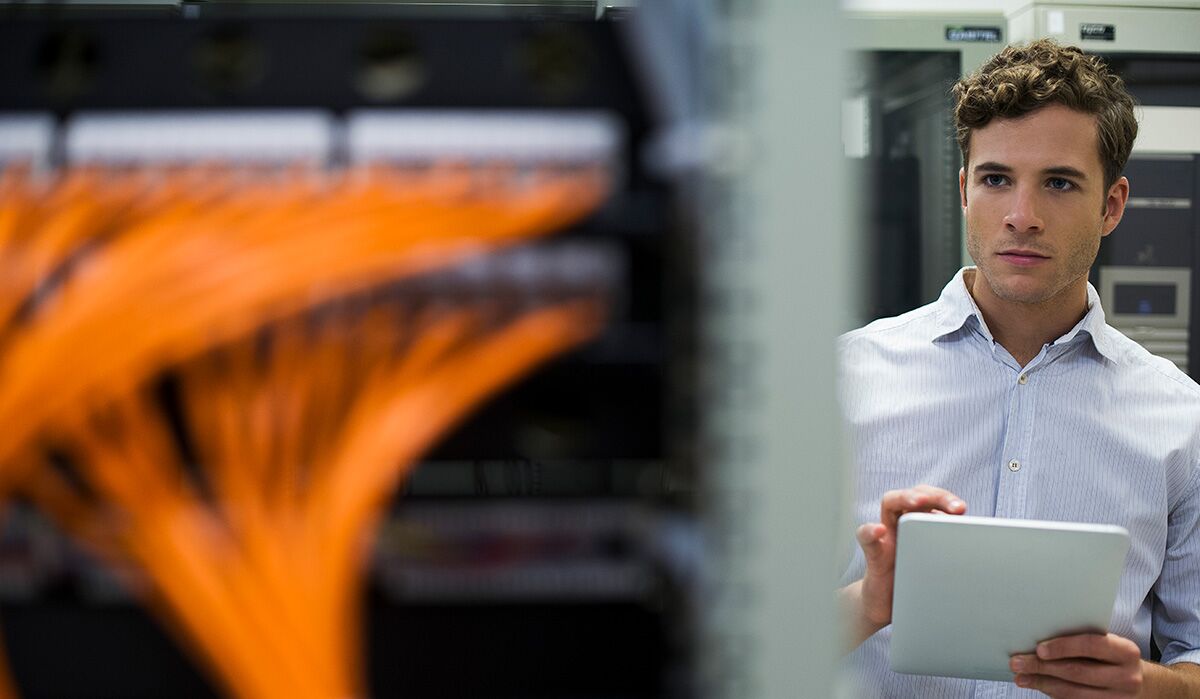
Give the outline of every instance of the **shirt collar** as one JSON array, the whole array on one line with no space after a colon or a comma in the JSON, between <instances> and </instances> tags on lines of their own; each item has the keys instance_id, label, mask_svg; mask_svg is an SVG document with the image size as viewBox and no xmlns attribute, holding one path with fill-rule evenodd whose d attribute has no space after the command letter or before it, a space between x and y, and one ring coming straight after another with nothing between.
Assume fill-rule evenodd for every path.
<instances>
[{"instance_id":1,"label":"shirt collar","mask_svg":"<svg viewBox=\"0 0 1200 699\"><path fill-rule=\"evenodd\" d=\"M990 343L995 341L966 285L965 275L969 271L974 271L975 267L963 267L944 288L937 302L939 309L934 325L934 341L955 333L965 328L977 329ZM1054 345L1068 345L1081 337L1089 338L1099 353L1111 360L1116 360L1117 348L1111 335L1112 329L1107 326L1098 293L1089 282L1087 286L1088 310L1084 317L1069 331L1055 341Z\"/></svg>"},{"instance_id":2,"label":"shirt collar","mask_svg":"<svg viewBox=\"0 0 1200 699\"><path fill-rule=\"evenodd\" d=\"M1090 338L1097 351L1111 361L1115 361L1118 355L1118 348L1113 335L1116 331L1107 325L1098 292L1089 282L1087 288L1089 310L1077 325L1055 343L1058 344L1067 344L1082 334Z\"/></svg>"},{"instance_id":3,"label":"shirt collar","mask_svg":"<svg viewBox=\"0 0 1200 699\"><path fill-rule=\"evenodd\" d=\"M964 328L972 325L979 329L989 341L993 339L966 285L965 274L974 267L963 267L943 289L936 304L939 310L934 323L934 341L955 333Z\"/></svg>"}]
</instances>

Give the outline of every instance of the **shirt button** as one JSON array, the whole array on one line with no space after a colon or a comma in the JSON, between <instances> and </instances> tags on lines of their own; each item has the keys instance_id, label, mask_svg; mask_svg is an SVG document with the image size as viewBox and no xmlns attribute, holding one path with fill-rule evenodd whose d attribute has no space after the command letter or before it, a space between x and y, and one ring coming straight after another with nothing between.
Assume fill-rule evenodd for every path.
<instances>
[{"instance_id":1,"label":"shirt button","mask_svg":"<svg viewBox=\"0 0 1200 699\"><path fill-rule=\"evenodd\" d=\"M1008 463L1008 467L1011 472L1018 472L1021 467L1019 461L1014 459Z\"/></svg>"},{"instance_id":2,"label":"shirt button","mask_svg":"<svg viewBox=\"0 0 1200 699\"><path fill-rule=\"evenodd\" d=\"M1019 384L1024 385L1027 383L1028 379L1027 374L1023 373L1019 375L1018 382Z\"/></svg>"}]
</instances>

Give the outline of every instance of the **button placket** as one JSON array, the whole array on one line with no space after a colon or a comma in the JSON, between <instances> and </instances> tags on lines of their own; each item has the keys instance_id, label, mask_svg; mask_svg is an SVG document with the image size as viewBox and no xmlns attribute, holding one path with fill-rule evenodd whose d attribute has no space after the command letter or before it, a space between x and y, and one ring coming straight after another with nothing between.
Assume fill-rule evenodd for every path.
<instances>
[{"instance_id":1,"label":"button placket","mask_svg":"<svg viewBox=\"0 0 1200 699\"><path fill-rule=\"evenodd\" d=\"M1040 355L1024 367L1014 367L1014 373L1009 375L1009 407L1004 437L1000 449L1001 459L998 466L1000 470L993 513L998 517L1021 518L1026 516L1026 495L1029 478L1030 447L1036 423L1036 407L1039 391L1035 390L1038 382L1029 382L1030 371L1046 358Z\"/></svg>"}]
</instances>

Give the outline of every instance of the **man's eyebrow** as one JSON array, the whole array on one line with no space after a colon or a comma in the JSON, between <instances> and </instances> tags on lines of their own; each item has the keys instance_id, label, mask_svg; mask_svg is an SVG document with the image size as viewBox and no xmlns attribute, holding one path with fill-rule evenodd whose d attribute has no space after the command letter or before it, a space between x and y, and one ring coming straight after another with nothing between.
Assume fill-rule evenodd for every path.
<instances>
[{"instance_id":1,"label":"man's eyebrow","mask_svg":"<svg viewBox=\"0 0 1200 699\"><path fill-rule=\"evenodd\" d=\"M1070 177L1082 180L1088 179L1085 173L1073 167L1067 166L1054 166L1056 167L1047 168L1042 171L1043 174Z\"/></svg>"},{"instance_id":2,"label":"man's eyebrow","mask_svg":"<svg viewBox=\"0 0 1200 699\"><path fill-rule=\"evenodd\" d=\"M1087 176L1083 171L1071 166L1062 165L1046 168L1041 171L1041 175L1069 177L1081 180L1086 180ZM1013 168L1002 163L991 161L986 161L973 166L973 172L984 172L1013 173Z\"/></svg>"}]
</instances>

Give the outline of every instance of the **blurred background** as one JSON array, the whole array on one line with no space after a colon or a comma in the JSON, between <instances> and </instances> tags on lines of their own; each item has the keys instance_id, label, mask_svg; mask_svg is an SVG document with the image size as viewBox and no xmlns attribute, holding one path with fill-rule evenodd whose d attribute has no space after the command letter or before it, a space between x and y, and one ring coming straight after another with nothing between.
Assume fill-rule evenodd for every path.
<instances>
[{"instance_id":1,"label":"blurred background","mask_svg":"<svg viewBox=\"0 0 1200 699\"><path fill-rule=\"evenodd\" d=\"M246 690L208 656L176 606L156 604L161 558L132 546L138 531L174 521L135 496L120 510L104 499L104 469L51 448L70 417L142 386L167 429L199 510L239 540L236 508L221 498L204 446L218 437L186 422L192 361L228 368L229 343L250 342L256 377L270 376L284 318L322 329L392 303L396 333L455 308L483 309L490 329L562 300L602 300L604 321L468 404L413 456L394 459L378 514L363 527L362 583L346 586L361 623L338 629L361 664L355 693L375 697L836 697L839 630L830 592L853 540L842 507L851 486L836 407L833 339L846 329L932 301L965 258L948 87L1007 43L1050 35L1108 57L1143 105L1142 131L1129 170L1134 192L1119 235L1106 239L1093 276L1113 324L1185 369L1200 365L1190 334L1200 221L1200 2L907 2L861 1L255 2L145 0L140 2L0 2L0 175L0 258L6 256L13 310L0 335L0 416L41 415L0 446L6 514L0 539L0 618L13 697L267 697L278 673L306 674L262 661L263 691ZM186 275L232 269L267 223L281 230L263 249L322 232L296 253L313 264L312 280L255 307L243 301L198 319L170 351L66 383L107 326L129 338L171 316L171 285ZM427 236L409 259L367 250L335 277L340 239L382 209L353 198L360 180L392 188L400 208L378 224L380 240ZM510 235L522 245L481 243L536 187L600 171L605 193L570 195ZM116 555L41 491L25 483L41 472L61 475L115 540ZM155 255L137 256L127 272L107 262L123 241L154 232L153 253L181 248L178 274L151 276ZM196 294L196 309L228 285L273 277L290 264L281 256ZM217 215L243 189L285 180L289 194L238 204L241 214ZM363 340L349 331L341 341L305 335L353 367ZM442 241L469 238L471 250L402 274ZM460 197L487 199L489 213L447 224ZM98 319L58 336L46 330L76 307ZM267 406L280 444L305 435L280 419L288 401ZM379 429L403 435L427 429L419 411ZM315 477L259 483L262 490L314 488ZM448 395L481 378L477 371L437 384ZM63 229L83 231L39 259L37 241L66 239ZM169 216L152 193L159 182L173 183ZM448 186L437 178L445 167L468 176ZM336 383L346 375L307 370L308 378ZM343 390L366 395L377 374ZM205 243L213 230L228 238L219 251ZM209 640L240 630L239 616ZM124 296L104 291L134 277ZM25 465L31 449L49 463ZM398 357L413 341L394 340Z\"/></svg>"}]
</instances>

